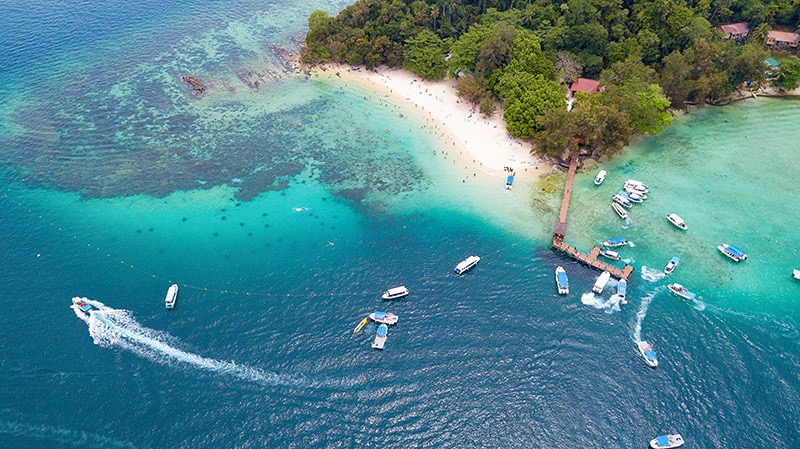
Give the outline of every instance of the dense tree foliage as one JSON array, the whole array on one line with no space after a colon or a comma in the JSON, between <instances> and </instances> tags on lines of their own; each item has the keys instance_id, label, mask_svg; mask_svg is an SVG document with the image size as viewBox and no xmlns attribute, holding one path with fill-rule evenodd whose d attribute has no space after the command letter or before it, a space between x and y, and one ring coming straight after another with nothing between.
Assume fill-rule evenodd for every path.
<instances>
[{"instance_id":1,"label":"dense tree foliage","mask_svg":"<svg viewBox=\"0 0 800 449\"><path fill-rule=\"evenodd\" d=\"M458 0L358 0L333 17L320 10L311 14L302 57L308 63L331 61L354 65L404 67L426 79L456 77L459 95L487 112L500 100L509 132L523 138L533 137L540 151L556 156L576 145L575 135L601 153L616 151L630 139L630 131L656 133L672 121L668 109L720 101L736 89L756 89L767 85L764 60L770 55L763 45L770 29L797 30L800 17L800 0ZM600 79L604 92L578 101L570 114L564 107L564 86L581 76ZM748 44L726 41L714 25L735 21L748 21L751 31ZM782 88L795 88L800 80L800 62L789 58L775 82ZM602 130L611 140L588 130Z\"/></svg>"}]
</instances>

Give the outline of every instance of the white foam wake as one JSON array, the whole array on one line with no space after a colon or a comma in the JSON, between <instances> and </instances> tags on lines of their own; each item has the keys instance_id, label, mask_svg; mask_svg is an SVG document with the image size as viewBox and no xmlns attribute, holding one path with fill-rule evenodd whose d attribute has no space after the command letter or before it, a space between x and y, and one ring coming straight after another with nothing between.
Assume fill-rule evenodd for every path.
<instances>
[{"instance_id":1,"label":"white foam wake","mask_svg":"<svg viewBox=\"0 0 800 449\"><path fill-rule=\"evenodd\" d=\"M663 270L652 269L645 266L641 266L641 278L649 282L655 282L662 279L666 276Z\"/></svg>"},{"instance_id":2,"label":"white foam wake","mask_svg":"<svg viewBox=\"0 0 800 449\"><path fill-rule=\"evenodd\" d=\"M581 301L583 304L591 306L597 309L604 310L608 313L611 313L615 311L620 311L619 303L621 299L616 295L612 295L608 300L604 300L602 296L596 295L592 292L582 294Z\"/></svg>"},{"instance_id":3,"label":"white foam wake","mask_svg":"<svg viewBox=\"0 0 800 449\"><path fill-rule=\"evenodd\" d=\"M295 376L282 375L243 365L204 357L181 350L169 344L174 338L167 334L143 327L132 316L130 311L113 309L100 302L81 298L98 310L91 310L88 316L79 310L75 305L71 306L78 317L88 324L90 334L95 344L105 348L118 347L128 350L144 358L163 364L185 364L204 370L232 376L240 379L271 386L283 386L304 387L313 386L311 382Z\"/></svg>"},{"instance_id":4,"label":"white foam wake","mask_svg":"<svg viewBox=\"0 0 800 449\"><path fill-rule=\"evenodd\" d=\"M651 302L655 295L655 292L652 292L647 295L643 297L639 308L636 315L636 321L634 326L633 337L637 343L641 341L641 334L642 324L647 312L647 310Z\"/></svg>"}]
</instances>

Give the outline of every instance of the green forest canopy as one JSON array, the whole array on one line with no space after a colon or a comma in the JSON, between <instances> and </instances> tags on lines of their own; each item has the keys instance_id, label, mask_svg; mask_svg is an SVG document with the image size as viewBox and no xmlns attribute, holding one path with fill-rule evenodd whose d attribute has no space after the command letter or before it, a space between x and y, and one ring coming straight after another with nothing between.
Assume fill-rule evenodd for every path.
<instances>
[{"instance_id":1,"label":"green forest canopy","mask_svg":"<svg viewBox=\"0 0 800 449\"><path fill-rule=\"evenodd\" d=\"M496 98L504 103L504 116L510 133L523 138L533 137L539 152L557 156L565 148L571 148L576 137L603 154L618 151L630 140L630 131L656 133L672 121L667 107L682 108L688 103L716 102L740 87L757 88L767 83L764 61L771 54L762 46L768 30L775 26L796 30L800 16L800 2L789 0L567 0L562 3L548 0L425 0L358 0L333 17L320 10L311 14L302 57L307 64L332 61L351 65L404 67L425 79L459 78L459 93L473 102ZM606 90L594 95L578 95L572 118L564 115L564 85L580 76L599 78ZM713 24L747 20L752 31L750 42L740 45L732 40L726 41ZM777 75L780 88L794 88L800 80L800 64L794 58L783 63L786 73ZM596 135L598 129L606 129L614 139Z\"/></svg>"}]
</instances>

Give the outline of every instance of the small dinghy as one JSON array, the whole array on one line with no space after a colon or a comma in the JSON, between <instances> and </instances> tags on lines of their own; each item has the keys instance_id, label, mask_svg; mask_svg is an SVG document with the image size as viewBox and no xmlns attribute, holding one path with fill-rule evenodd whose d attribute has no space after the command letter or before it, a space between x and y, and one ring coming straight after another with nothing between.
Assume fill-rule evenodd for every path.
<instances>
[{"instance_id":1,"label":"small dinghy","mask_svg":"<svg viewBox=\"0 0 800 449\"><path fill-rule=\"evenodd\" d=\"M679 263L681 261L680 260L677 256L673 256L670 260L666 266L664 270L665 275L667 275L671 273Z\"/></svg>"},{"instance_id":2,"label":"small dinghy","mask_svg":"<svg viewBox=\"0 0 800 449\"><path fill-rule=\"evenodd\" d=\"M671 214L667 215L667 219L674 225L677 227L682 230L686 230L689 228L688 227L683 220L683 219L676 214L672 213L674 214Z\"/></svg>"},{"instance_id":3,"label":"small dinghy","mask_svg":"<svg viewBox=\"0 0 800 449\"><path fill-rule=\"evenodd\" d=\"M658 437L650 441L650 447L653 449L668 449L680 447L684 444L684 440L680 434L666 434Z\"/></svg>"},{"instance_id":4,"label":"small dinghy","mask_svg":"<svg viewBox=\"0 0 800 449\"><path fill-rule=\"evenodd\" d=\"M658 366L658 361L657 356L652 347L647 341L637 341L637 346L642 356L646 362L649 366L654 368Z\"/></svg>"},{"instance_id":5,"label":"small dinghy","mask_svg":"<svg viewBox=\"0 0 800 449\"><path fill-rule=\"evenodd\" d=\"M605 179L607 174L607 170L600 170L597 175L594 181L594 184L598 186L602 184Z\"/></svg>"}]
</instances>

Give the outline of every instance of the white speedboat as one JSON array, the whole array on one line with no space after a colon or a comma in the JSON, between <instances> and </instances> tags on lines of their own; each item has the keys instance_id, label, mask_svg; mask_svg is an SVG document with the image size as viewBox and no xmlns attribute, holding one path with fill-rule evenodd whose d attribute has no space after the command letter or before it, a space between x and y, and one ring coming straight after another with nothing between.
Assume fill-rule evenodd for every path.
<instances>
[{"instance_id":1,"label":"white speedboat","mask_svg":"<svg viewBox=\"0 0 800 449\"><path fill-rule=\"evenodd\" d=\"M612 238L602 243L603 246L612 247L617 247L627 245L629 242L624 238Z\"/></svg>"},{"instance_id":2,"label":"white speedboat","mask_svg":"<svg viewBox=\"0 0 800 449\"><path fill-rule=\"evenodd\" d=\"M670 260L666 266L664 270L665 275L667 275L671 273L676 267L679 264L680 260L677 256L673 256Z\"/></svg>"},{"instance_id":3,"label":"white speedboat","mask_svg":"<svg viewBox=\"0 0 800 449\"><path fill-rule=\"evenodd\" d=\"M726 243L722 243L724 244L717 246L717 249L724 255L734 261L737 262L747 259L747 255L745 251L733 245L730 245Z\"/></svg>"},{"instance_id":4,"label":"white speedboat","mask_svg":"<svg viewBox=\"0 0 800 449\"><path fill-rule=\"evenodd\" d=\"M794 269L793 272L793 277L796 279L800 279L800 270Z\"/></svg>"},{"instance_id":5,"label":"white speedboat","mask_svg":"<svg viewBox=\"0 0 800 449\"><path fill-rule=\"evenodd\" d=\"M400 298L405 296L409 294L409 290L404 286L399 286L401 287L392 288L383 293L382 299L389 300Z\"/></svg>"},{"instance_id":6,"label":"white speedboat","mask_svg":"<svg viewBox=\"0 0 800 449\"><path fill-rule=\"evenodd\" d=\"M369 317L372 320L378 323L390 325L393 325L397 323L399 319L397 315L387 312L377 311L370 314Z\"/></svg>"},{"instance_id":7,"label":"white speedboat","mask_svg":"<svg viewBox=\"0 0 800 449\"><path fill-rule=\"evenodd\" d=\"M469 256L468 258L458 264L455 268L455 272L460 275L472 268L480 261L480 256Z\"/></svg>"},{"instance_id":8,"label":"white speedboat","mask_svg":"<svg viewBox=\"0 0 800 449\"><path fill-rule=\"evenodd\" d=\"M680 447L684 444L684 440L680 434L666 434L658 437L650 441L650 447L653 449L668 449Z\"/></svg>"},{"instance_id":9,"label":"white speedboat","mask_svg":"<svg viewBox=\"0 0 800 449\"><path fill-rule=\"evenodd\" d=\"M616 252L612 250L604 249L602 250L601 250L599 254L604 257L614 260L620 260L620 255Z\"/></svg>"},{"instance_id":10,"label":"white speedboat","mask_svg":"<svg viewBox=\"0 0 800 449\"><path fill-rule=\"evenodd\" d=\"M644 193L631 187L625 187L624 190L632 200L645 200L649 197Z\"/></svg>"},{"instance_id":11,"label":"white speedboat","mask_svg":"<svg viewBox=\"0 0 800 449\"><path fill-rule=\"evenodd\" d=\"M646 362L649 366L654 368L658 366L658 361L657 356L652 347L647 341L638 341L637 344L639 350L642 356Z\"/></svg>"},{"instance_id":12,"label":"white speedboat","mask_svg":"<svg viewBox=\"0 0 800 449\"><path fill-rule=\"evenodd\" d=\"M92 310L98 310L92 305L86 301L86 298L75 297L71 299L75 309L87 315L89 315Z\"/></svg>"},{"instance_id":13,"label":"white speedboat","mask_svg":"<svg viewBox=\"0 0 800 449\"><path fill-rule=\"evenodd\" d=\"M642 197L641 196L637 194L633 194L625 190L620 190L617 194L625 198L629 201L635 203L642 203L643 201Z\"/></svg>"},{"instance_id":14,"label":"white speedboat","mask_svg":"<svg viewBox=\"0 0 800 449\"><path fill-rule=\"evenodd\" d=\"M569 293L569 289L568 280L566 272L562 266L558 266L555 272L556 280L559 294L565 295Z\"/></svg>"},{"instance_id":15,"label":"white speedboat","mask_svg":"<svg viewBox=\"0 0 800 449\"><path fill-rule=\"evenodd\" d=\"M675 283L668 285L668 289L675 294L685 299L689 300L693 300L696 298L696 294L687 290L687 289L680 284Z\"/></svg>"},{"instance_id":16,"label":"white speedboat","mask_svg":"<svg viewBox=\"0 0 800 449\"><path fill-rule=\"evenodd\" d=\"M623 188L630 193L636 193L642 195L649 193L649 189L640 185L634 185L626 183L627 184L624 184Z\"/></svg>"},{"instance_id":17,"label":"white speedboat","mask_svg":"<svg viewBox=\"0 0 800 449\"><path fill-rule=\"evenodd\" d=\"M618 284L617 289L617 296L619 297L619 301L623 304L627 304L626 296L627 290L627 282L625 279L621 279Z\"/></svg>"},{"instance_id":18,"label":"white speedboat","mask_svg":"<svg viewBox=\"0 0 800 449\"><path fill-rule=\"evenodd\" d=\"M166 294L165 303L166 309L173 309L175 305L178 293L178 284L172 284L168 289Z\"/></svg>"},{"instance_id":19,"label":"white speedboat","mask_svg":"<svg viewBox=\"0 0 800 449\"><path fill-rule=\"evenodd\" d=\"M594 181L594 184L598 186L602 184L605 179L607 174L607 170L600 170L597 175Z\"/></svg>"},{"instance_id":20,"label":"white speedboat","mask_svg":"<svg viewBox=\"0 0 800 449\"><path fill-rule=\"evenodd\" d=\"M612 198L615 202L627 208L633 207L631 203L628 199L621 195L617 194L615 194Z\"/></svg>"},{"instance_id":21,"label":"white speedboat","mask_svg":"<svg viewBox=\"0 0 800 449\"><path fill-rule=\"evenodd\" d=\"M612 207L617 214L623 219L627 219L628 215L627 211L625 211L623 207L615 202L612 202Z\"/></svg>"},{"instance_id":22,"label":"white speedboat","mask_svg":"<svg viewBox=\"0 0 800 449\"><path fill-rule=\"evenodd\" d=\"M640 181L632 179L625 180L625 184L636 186L641 188L648 189L649 187Z\"/></svg>"},{"instance_id":23,"label":"white speedboat","mask_svg":"<svg viewBox=\"0 0 800 449\"><path fill-rule=\"evenodd\" d=\"M672 213L674 214L671 214L667 215L667 219L674 225L677 227L682 230L686 230L689 228L688 227L683 220L683 219L676 214Z\"/></svg>"},{"instance_id":24,"label":"white speedboat","mask_svg":"<svg viewBox=\"0 0 800 449\"><path fill-rule=\"evenodd\" d=\"M388 333L388 327L386 324L382 324L378 327L375 338L372 344L372 348L382 350L384 348Z\"/></svg>"},{"instance_id":25,"label":"white speedboat","mask_svg":"<svg viewBox=\"0 0 800 449\"><path fill-rule=\"evenodd\" d=\"M602 293L605 287L609 280L611 275L608 271L604 271L597 279L595 284L593 288L593 292L600 294Z\"/></svg>"}]
</instances>

